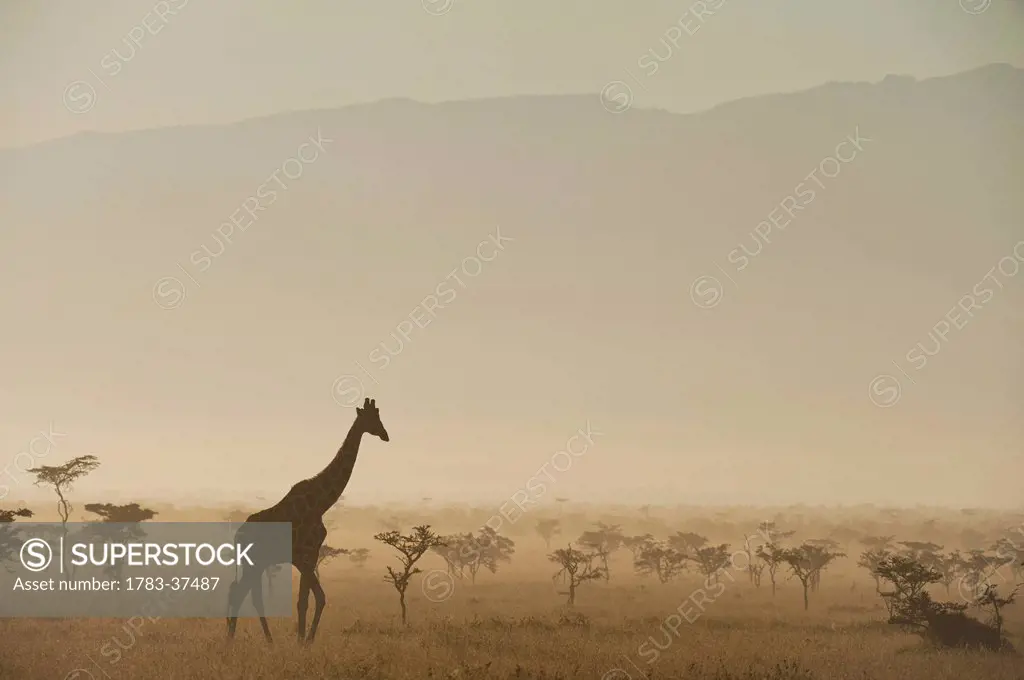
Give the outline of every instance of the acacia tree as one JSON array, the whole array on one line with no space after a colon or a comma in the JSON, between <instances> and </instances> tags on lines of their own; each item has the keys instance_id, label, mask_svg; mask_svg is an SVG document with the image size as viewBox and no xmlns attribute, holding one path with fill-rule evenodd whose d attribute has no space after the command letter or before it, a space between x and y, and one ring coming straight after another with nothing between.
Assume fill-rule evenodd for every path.
<instances>
[{"instance_id":1,"label":"acacia tree","mask_svg":"<svg viewBox=\"0 0 1024 680\"><path fill-rule=\"evenodd\" d=\"M809 555L813 565L810 581L811 591L816 593L820 585L821 572L828 563L840 556L845 556L845 553L834 552L839 546L838 542L829 538L823 539L808 539L804 544L824 549L821 551L812 551ZM825 560L826 555L835 555L832 557Z\"/></svg>"},{"instance_id":2,"label":"acacia tree","mask_svg":"<svg viewBox=\"0 0 1024 680\"><path fill-rule=\"evenodd\" d=\"M881 536L865 536L859 539L860 543L869 551L892 553L895 547L894 542L895 535L883 535Z\"/></svg>"},{"instance_id":3,"label":"acacia tree","mask_svg":"<svg viewBox=\"0 0 1024 680\"><path fill-rule=\"evenodd\" d=\"M886 554L879 562L875 570L878 578L891 584L892 590L879 592L888 611L890 623L898 623L897 619L907 618L911 612L902 610L911 607L928 584L940 582L941 574L936 570L922 565L909 556L896 554Z\"/></svg>"},{"instance_id":4,"label":"acacia tree","mask_svg":"<svg viewBox=\"0 0 1024 680\"><path fill-rule=\"evenodd\" d=\"M432 547L430 551L437 554L443 558L446 564L446 570L448 575L462 577L466 564L460 557L460 548L464 543L467 536L471 536L471 534L451 534L453 535L441 536L443 543Z\"/></svg>"},{"instance_id":5,"label":"acacia tree","mask_svg":"<svg viewBox=\"0 0 1024 680\"><path fill-rule=\"evenodd\" d=\"M960 564L961 582L972 590L972 598L976 599L982 595L992 576L998 573L998 567L994 569L992 564L996 561L980 549L969 550L966 556L962 556Z\"/></svg>"},{"instance_id":6,"label":"acacia tree","mask_svg":"<svg viewBox=\"0 0 1024 680\"><path fill-rule=\"evenodd\" d=\"M552 579L564 578L568 585L568 591L564 593L568 596L567 605L572 607L575 603L576 589L583 583L603 577L601 568L594 565L597 554L574 549L570 543L567 548L559 549L548 555L548 559L561 567Z\"/></svg>"},{"instance_id":7,"label":"acacia tree","mask_svg":"<svg viewBox=\"0 0 1024 680\"><path fill-rule=\"evenodd\" d=\"M713 579L718 584L720 571L728 564L730 559L729 544L722 544L715 546L706 546L698 549L691 555L686 558L696 563L700 572L709 580Z\"/></svg>"},{"instance_id":8,"label":"acacia tree","mask_svg":"<svg viewBox=\"0 0 1024 680\"><path fill-rule=\"evenodd\" d=\"M937 563L933 566L940 574L940 582L945 588L946 594L949 595L951 586L961 572L962 558L958 549L941 556Z\"/></svg>"},{"instance_id":9,"label":"acacia tree","mask_svg":"<svg viewBox=\"0 0 1024 680\"><path fill-rule=\"evenodd\" d=\"M686 568L686 556L670 547L666 543L653 541L648 541L641 545L634 558L634 569L642 575L647 576L652 574L656 575L661 583L666 583L675 577Z\"/></svg>"},{"instance_id":10,"label":"acacia tree","mask_svg":"<svg viewBox=\"0 0 1024 680\"><path fill-rule=\"evenodd\" d=\"M767 543L758 547L757 555L764 563L768 567L772 589L772 596L774 597L776 593L777 583L777 571L780 565L785 564L785 549L778 545L772 542Z\"/></svg>"},{"instance_id":11,"label":"acacia tree","mask_svg":"<svg viewBox=\"0 0 1024 680\"><path fill-rule=\"evenodd\" d=\"M857 565L867 570L875 582L877 592L881 588L880 577L877 570L883 559L893 554L885 549L872 549L862 552L858 560Z\"/></svg>"},{"instance_id":12,"label":"acacia tree","mask_svg":"<svg viewBox=\"0 0 1024 680\"><path fill-rule=\"evenodd\" d=\"M780 546L784 540L791 537L795 534L795 530L783 530L778 527L776 521L762 521L758 527L758 532L765 538L768 543L772 543Z\"/></svg>"},{"instance_id":13,"label":"acacia tree","mask_svg":"<svg viewBox=\"0 0 1024 680\"><path fill-rule=\"evenodd\" d=\"M849 551L851 545L854 541L858 541L863 534L845 525L841 525L834 528L829 534L830 538L834 538L839 544L843 548L844 552Z\"/></svg>"},{"instance_id":14,"label":"acacia tree","mask_svg":"<svg viewBox=\"0 0 1024 680\"><path fill-rule=\"evenodd\" d=\"M995 569L999 569L1005 566L1010 566L1014 579L1021 579L1024 575L1024 553L1013 540L1004 537L999 539L988 549L995 553L995 561L998 565Z\"/></svg>"},{"instance_id":15,"label":"acacia tree","mask_svg":"<svg viewBox=\"0 0 1024 680\"><path fill-rule=\"evenodd\" d=\"M976 601L974 605L988 611L990 615L990 619L989 624L995 629L998 636L1002 639L1002 634L1004 619L1002 612L1002 608L1015 602L1016 595L1022 584L1015 586L1008 596L1004 598L998 595L996 586L987 583L981 595Z\"/></svg>"},{"instance_id":16,"label":"acacia tree","mask_svg":"<svg viewBox=\"0 0 1024 680\"><path fill-rule=\"evenodd\" d=\"M609 581L610 573L608 563L609 556L623 545L624 537L620 525L610 525L599 521L595 530L586 531L577 539L577 543L583 548L591 552L599 558L602 566L601 570L605 581Z\"/></svg>"},{"instance_id":17,"label":"acacia tree","mask_svg":"<svg viewBox=\"0 0 1024 680\"><path fill-rule=\"evenodd\" d=\"M13 558L18 543L17 536L18 531L10 525L18 518L28 518L34 515L32 511L26 508L19 508L11 510L0 509L0 564L4 564L7 571L12 571L11 565L7 563Z\"/></svg>"},{"instance_id":18,"label":"acacia tree","mask_svg":"<svg viewBox=\"0 0 1024 680\"><path fill-rule=\"evenodd\" d=\"M756 561L756 550L753 545L753 541L758 536L744 534L744 545L743 549L748 561L746 570L747 570L749 582L760 588L760 577L765 565Z\"/></svg>"},{"instance_id":19,"label":"acacia tree","mask_svg":"<svg viewBox=\"0 0 1024 680\"><path fill-rule=\"evenodd\" d=\"M640 557L644 550L650 546L658 543L654 538L652 534L648 533L647 534L632 536L623 538L622 544L629 550L635 563Z\"/></svg>"},{"instance_id":20,"label":"acacia tree","mask_svg":"<svg viewBox=\"0 0 1024 680\"><path fill-rule=\"evenodd\" d=\"M97 468L100 464L98 458L92 454L73 458L60 466L42 466L28 469L27 472L36 475L35 485L53 487L59 499L57 507L61 522L66 527L72 508L71 503L67 500L66 495L72 488L75 482Z\"/></svg>"},{"instance_id":21,"label":"acacia tree","mask_svg":"<svg viewBox=\"0 0 1024 680\"><path fill-rule=\"evenodd\" d=\"M349 556L350 561L360 568L364 567L370 551L366 548L357 548L350 551Z\"/></svg>"},{"instance_id":22,"label":"acacia tree","mask_svg":"<svg viewBox=\"0 0 1024 680\"><path fill-rule=\"evenodd\" d=\"M796 548L787 549L783 551L783 559L790 568L792 575L797 577L803 587L803 601L805 610L809 609L809 593L815 578L815 574L821 571L830 563L844 554L832 551L825 547L805 543Z\"/></svg>"},{"instance_id":23,"label":"acacia tree","mask_svg":"<svg viewBox=\"0 0 1024 680\"><path fill-rule=\"evenodd\" d=\"M89 533L106 541L126 543L137 542L144 538L145 534L139 524L155 517L158 513L151 509L142 507L137 503L121 505L106 503L89 503L84 506L85 511L95 514L101 518L101 523L89 526ZM119 578L123 572L124 562L107 565L105 572Z\"/></svg>"},{"instance_id":24,"label":"acacia tree","mask_svg":"<svg viewBox=\"0 0 1024 680\"><path fill-rule=\"evenodd\" d=\"M318 579L320 574L319 570L321 566L341 555L350 554L349 550L341 548L337 548L324 544L320 548L314 570L314 572Z\"/></svg>"},{"instance_id":25,"label":"acacia tree","mask_svg":"<svg viewBox=\"0 0 1024 680\"><path fill-rule=\"evenodd\" d=\"M546 549L550 550L550 544L553 538L561 533L560 520L556 518L540 518L536 524L535 529L538 534L544 540Z\"/></svg>"},{"instance_id":26,"label":"acacia tree","mask_svg":"<svg viewBox=\"0 0 1024 680\"><path fill-rule=\"evenodd\" d=\"M703 547L708 543L707 537L691 532L677 532L668 538L668 545L681 553L690 556Z\"/></svg>"},{"instance_id":27,"label":"acacia tree","mask_svg":"<svg viewBox=\"0 0 1024 680\"><path fill-rule=\"evenodd\" d=\"M998 649L1005 644L1002 634L1002 607L1013 602L1016 590L1005 599L998 596L994 586L986 585L982 594L973 604L991 610L993 621L989 626L964 614L970 603L935 602L925 589L930 584L940 582L941 575L939 571L921 564L908 555L889 555L878 567L879 576L893 585L893 590L881 594L885 600L889 615L889 623L900 625L942 646Z\"/></svg>"},{"instance_id":28,"label":"acacia tree","mask_svg":"<svg viewBox=\"0 0 1024 680\"><path fill-rule=\"evenodd\" d=\"M36 478L35 485L40 486L53 486L59 500L57 506L62 528L62 534L66 541L68 533L67 524L73 507L65 495L73 489L74 484L80 479L95 470L100 464L98 458L93 455L85 455L76 457L61 465L55 466L42 466L28 469L27 472L34 474Z\"/></svg>"},{"instance_id":29,"label":"acacia tree","mask_svg":"<svg viewBox=\"0 0 1024 680\"><path fill-rule=\"evenodd\" d=\"M477 535L467 534L469 540L460 546L459 557L460 563L464 563L470 574L471 582L475 584L477 574L481 568L485 568L492 573L496 573L501 562L511 562L511 556L515 551L515 545L513 540L507 537L499 535L496 531L488 526L484 526Z\"/></svg>"},{"instance_id":30,"label":"acacia tree","mask_svg":"<svg viewBox=\"0 0 1024 680\"><path fill-rule=\"evenodd\" d=\"M412 534L404 535L396 530L378 533L373 538L392 547L398 552L401 566L401 571L393 569L390 565L386 567L388 574L384 581L391 583L398 593L401 610L401 620L403 625L407 625L407 609L405 595L412 576L423 571L414 565L430 550L445 543L442 538L430 530L430 525L420 525L413 528Z\"/></svg>"},{"instance_id":31,"label":"acacia tree","mask_svg":"<svg viewBox=\"0 0 1024 680\"><path fill-rule=\"evenodd\" d=\"M0 524L8 524L16 521L16 518L21 517L25 518L34 516L34 513L30 510L26 508L17 508L19 509L12 510L0 509Z\"/></svg>"},{"instance_id":32,"label":"acacia tree","mask_svg":"<svg viewBox=\"0 0 1024 680\"><path fill-rule=\"evenodd\" d=\"M938 570L941 574L943 558L941 552L943 546L931 542L923 541L901 541L900 544L903 548L900 552L923 565Z\"/></svg>"}]
</instances>

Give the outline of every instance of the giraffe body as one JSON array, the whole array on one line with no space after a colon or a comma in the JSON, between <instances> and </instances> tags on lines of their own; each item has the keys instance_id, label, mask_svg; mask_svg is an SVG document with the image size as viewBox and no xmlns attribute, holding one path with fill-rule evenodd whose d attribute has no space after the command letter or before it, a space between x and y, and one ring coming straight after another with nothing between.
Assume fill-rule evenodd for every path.
<instances>
[{"instance_id":1,"label":"giraffe body","mask_svg":"<svg viewBox=\"0 0 1024 680\"><path fill-rule=\"evenodd\" d=\"M356 408L356 419L337 454L324 470L313 477L296 483L275 506L251 514L236 533L236 541L242 541L252 524L269 522L288 522L292 528L291 564L300 572L297 636L300 642L313 642L326 601L325 594L315 571L318 555L328 533L322 517L340 498L352 474L362 434L371 434L386 442L390 439L381 421L374 400L366 399L362 408ZM243 568L240 578L229 587L227 624L229 640L234 637L238 612L246 598L251 595L266 639L271 642L272 638L264 613L262 585L263 573L276 563L254 555L254 566ZM310 592L314 596L315 608L308 636L304 632Z\"/></svg>"}]
</instances>

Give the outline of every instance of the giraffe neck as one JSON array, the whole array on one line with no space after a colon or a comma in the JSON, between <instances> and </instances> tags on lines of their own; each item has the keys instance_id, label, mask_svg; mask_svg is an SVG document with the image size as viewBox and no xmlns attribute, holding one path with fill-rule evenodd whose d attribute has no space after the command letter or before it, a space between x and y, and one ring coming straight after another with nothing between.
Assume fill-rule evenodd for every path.
<instances>
[{"instance_id":1,"label":"giraffe neck","mask_svg":"<svg viewBox=\"0 0 1024 680\"><path fill-rule=\"evenodd\" d=\"M334 458L323 471L314 478L321 483L320 492L314 504L323 514L339 500L351 477L354 468L363 431L354 423Z\"/></svg>"}]
</instances>

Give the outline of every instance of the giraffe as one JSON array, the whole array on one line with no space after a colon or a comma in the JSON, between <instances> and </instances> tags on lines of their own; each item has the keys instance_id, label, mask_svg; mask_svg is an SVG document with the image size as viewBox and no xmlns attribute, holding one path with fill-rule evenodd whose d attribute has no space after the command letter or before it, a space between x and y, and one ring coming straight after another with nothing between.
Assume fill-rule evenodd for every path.
<instances>
[{"instance_id":1,"label":"giraffe","mask_svg":"<svg viewBox=\"0 0 1024 680\"><path fill-rule=\"evenodd\" d=\"M315 571L318 555L327 533L322 517L338 500L349 482L357 456L361 438L364 433L378 437L386 443L390 437L381 422L375 400L366 398L362 408L356 408L356 418L340 448L331 462L318 474L295 484L278 504L249 516L236 535L236 542L243 542L247 526L261 522L290 522L292 527L292 546L291 563L300 572L297 636L300 643L311 643L314 639L325 603L325 595ZM275 564L257 558L255 565L243 567L241 575L229 588L227 628L229 641L234 637L238 611L250 593L267 642L273 641L264 612L262 588L262 574ZM314 596L315 608L308 636L306 636L306 616L310 591Z\"/></svg>"}]
</instances>

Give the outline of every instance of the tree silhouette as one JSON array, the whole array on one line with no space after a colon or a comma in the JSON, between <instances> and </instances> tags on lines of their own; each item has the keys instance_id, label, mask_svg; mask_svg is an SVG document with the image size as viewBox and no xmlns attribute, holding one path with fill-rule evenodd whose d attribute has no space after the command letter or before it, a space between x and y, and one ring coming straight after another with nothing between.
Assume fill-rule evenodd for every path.
<instances>
[{"instance_id":1,"label":"tree silhouette","mask_svg":"<svg viewBox=\"0 0 1024 680\"><path fill-rule=\"evenodd\" d=\"M803 590L804 610L809 609L809 591L813 582L814 574L824 568L827 564L842 555L838 553L832 553L826 548L814 545L804 544L797 548L783 550L783 559L790 568L792 573L801 583Z\"/></svg>"},{"instance_id":2,"label":"tree silhouette","mask_svg":"<svg viewBox=\"0 0 1024 680\"><path fill-rule=\"evenodd\" d=\"M875 570L879 578L892 584L892 590L879 593L882 597L890 616L890 622L896 622L896 619L909 617L909 620L916 620L909 610L928 584L940 582L941 574L936 570L921 564L909 556L896 554L886 554L879 562Z\"/></svg>"},{"instance_id":3,"label":"tree silhouette","mask_svg":"<svg viewBox=\"0 0 1024 680\"><path fill-rule=\"evenodd\" d=\"M844 552L849 550L852 543L859 540L862 536L862 533L847 526L836 526L830 533L830 538L834 538L844 550Z\"/></svg>"},{"instance_id":4,"label":"tree silhouette","mask_svg":"<svg viewBox=\"0 0 1024 680\"><path fill-rule=\"evenodd\" d=\"M511 562L511 556L515 551L515 542L510 538L499 535L496 531L488 526L484 526L472 540L472 548L466 557L466 565L471 575L471 582L475 584L477 573L481 568L485 568L492 573L496 573L501 562Z\"/></svg>"},{"instance_id":5,"label":"tree silhouette","mask_svg":"<svg viewBox=\"0 0 1024 680\"><path fill-rule=\"evenodd\" d=\"M19 509L12 510L0 509L0 524L7 524L16 521L16 518L21 517L25 518L34 516L34 513L30 510L26 508L17 508Z\"/></svg>"},{"instance_id":6,"label":"tree silhouette","mask_svg":"<svg viewBox=\"0 0 1024 680\"><path fill-rule=\"evenodd\" d=\"M11 510L0 509L0 564L3 564L8 571L12 571L13 556L19 547L18 530L11 526L18 518L29 518L35 516L32 511L24 507Z\"/></svg>"},{"instance_id":7,"label":"tree silhouette","mask_svg":"<svg viewBox=\"0 0 1024 680\"><path fill-rule=\"evenodd\" d=\"M634 554L634 569L642 575L656 575L661 583L666 583L674 578L686 568L686 556L662 542L649 540L640 544L638 549Z\"/></svg>"},{"instance_id":8,"label":"tree silhouette","mask_svg":"<svg viewBox=\"0 0 1024 680\"><path fill-rule=\"evenodd\" d=\"M981 549L969 550L966 555L961 557L961 561L959 567L961 575L961 583L971 589L973 599L981 596L993 575L998 574L998 567L994 568L995 558L989 556Z\"/></svg>"},{"instance_id":9,"label":"tree silhouette","mask_svg":"<svg viewBox=\"0 0 1024 680\"><path fill-rule=\"evenodd\" d=\"M833 551L839 548L839 543L832 539L827 538L823 539L809 539L803 544L823 549L823 551L812 551L810 558L815 567L812 570L810 581L811 592L816 592L820 585L820 581L821 573L826 565L836 557L821 562L825 555L833 554ZM845 553L834 552L835 556L845 556Z\"/></svg>"},{"instance_id":10,"label":"tree silhouette","mask_svg":"<svg viewBox=\"0 0 1024 680\"><path fill-rule=\"evenodd\" d=\"M472 538L471 532L441 536L443 543L431 547L431 551L441 556L445 560L447 575L456 576L462 578L467 565L463 555L469 553L470 548L462 549Z\"/></svg>"},{"instance_id":11,"label":"tree silhouette","mask_svg":"<svg viewBox=\"0 0 1024 680\"><path fill-rule=\"evenodd\" d=\"M43 466L28 469L27 472L37 475L35 484L41 486L48 485L53 487L59 499L57 508L62 524L66 526L69 519L72 506L65 494L71 490L75 482L99 467L99 459L91 454L74 458L60 466Z\"/></svg>"},{"instance_id":12,"label":"tree silhouette","mask_svg":"<svg viewBox=\"0 0 1024 680\"><path fill-rule=\"evenodd\" d=\"M574 549L570 543L567 548L558 549L548 555L548 559L561 567L553 577L556 581L560 577L566 580L569 590L563 594L568 596L567 605L571 607L575 604L576 590L584 582L602 578L601 568L594 566L594 561L599 555Z\"/></svg>"},{"instance_id":13,"label":"tree silhouette","mask_svg":"<svg viewBox=\"0 0 1024 680\"><path fill-rule=\"evenodd\" d=\"M595 530L586 531L577 539L577 543L584 549L596 555L601 560L603 578L607 581L610 577L608 562L609 556L623 545L624 538L619 525L610 525L599 521Z\"/></svg>"},{"instance_id":14,"label":"tree silhouette","mask_svg":"<svg viewBox=\"0 0 1024 680\"><path fill-rule=\"evenodd\" d=\"M950 594L950 588L953 582L961 572L963 560L959 550L955 550L945 555L941 556L937 564L932 565L940 574L940 581L945 588L947 596Z\"/></svg>"},{"instance_id":15,"label":"tree silhouette","mask_svg":"<svg viewBox=\"0 0 1024 680\"><path fill-rule=\"evenodd\" d=\"M318 579L320 574L319 570L321 566L339 556L350 553L348 549L337 548L324 544L320 548L316 564L314 568L314 572Z\"/></svg>"},{"instance_id":16,"label":"tree silhouette","mask_svg":"<svg viewBox=\"0 0 1024 680\"><path fill-rule=\"evenodd\" d=\"M87 529L87 535L109 542L131 543L141 541L145 536L145 531L140 527L141 522L154 518L158 513L151 509L142 507L137 503L133 503L121 505L106 503L89 503L84 506L84 510L100 517L100 523L90 525ZM119 579L123 571L124 561L116 564L108 564L103 571Z\"/></svg>"},{"instance_id":17,"label":"tree silhouette","mask_svg":"<svg viewBox=\"0 0 1024 680\"><path fill-rule=\"evenodd\" d=\"M729 544L721 544L716 546L704 546L694 551L693 553L685 558L697 564L700 572L705 576L707 580L713 579L716 584L719 580L720 571L730 562Z\"/></svg>"},{"instance_id":18,"label":"tree silhouette","mask_svg":"<svg viewBox=\"0 0 1024 680\"><path fill-rule=\"evenodd\" d=\"M756 549L753 545L753 541L757 538L757 535L748 535L744 534L744 545L743 549L748 561L746 569L748 574L748 580L758 588L760 585L760 577L765 565L763 562L759 562L755 559L757 555Z\"/></svg>"},{"instance_id":19,"label":"tree silhouette","mask_svg":"<svg viewBox=\"0 0 1024 680\"><path fill-rule=\"evenodd\" d=\"M766 542L781 545L784 540L791 537L795 534L794 530L785 531L780 529L775 521L762 521L758 527L758 532L765 538Z\"/></svg>"},{"instance_id":20,"label":"tree silhouette","mask_svg":"<svg viewBox=\"0 0 1024 680\"><path fill-rule=\"evenodd\" d=\"M942 571L941 567L943 560L941 552L943 546L931 542L911 541L901 541L900 543L903 547L902 553L910 557L923 565Z\"/></svg>"},{"instance_id":21,"label":"tree silhouette","mask_svg":"<svg viewBox=\"0 0 1024 680\"><path fill-rule=\"evenodd\" d=\"M992 613L992 622L988 625L964 614L970 603L935 602L926 590L927 585L940 582L941 576L939 571L921 564L908 555L889 555L879 564L878 571L881 578L892 584L893 590L882 593L889 613L889 623L900 625L939 645L947 647L984 648L995 650L1008 645L1002 634L1003 619L1001 609L1015 600L1016 588L1007 598L999 597L994 586L986 585L981 594L972 604Z\"/></svg>"},{"instance_id":22,"label":"tree silhouette","mask_svg":"<svg viewBox=\"0 0 1024 680\"><path fill-rule=\"evenodd\" d=\"M640 535L632 536L623 538L622 544L631 552L634 562L640 559L642 552L648 547L657 542L652 534L647 533Z\"/></svg>"},{"instance_id":23,"label":"tree silhouette","mask_svg":"<svg viewBox=\"0 0 1024 680\"><path fill-rule=\"evenodd\" d=\"M1019 584L1013 589L1007 597L1003 598L998 595L996 586L987 584L981 595L973 604L989 612L990 616L989 624L995 629L1001 639L1003 631L1004 618L1002 614L1002 608L1015 602L1016 595L1021 585Z\"/></svg>"},{"instance_id":24,"label":"tree silhouette","mask_svg":"<svg viewBox=\"0 0 1024 680\"><path fill-rule=\"evenodd\" d=\"M708 543L708 539L704 536L691 532L677 532L668 538L668 545L683 554L691 556Z\"/></svg>"},{"instance_id":25,"label":"tree silhouette","mask_svg":"<svg viewBox=\"0 0 1024 680\"><path fill-rule=\"evenodd\" d=\"M364 567L369 555L369 549L365 548L358 548L352 550L349 554L350 561L360 568Z\"/></svg>"},{"instance_id":26,"label":"tree silhouette","mask_svg":"<svg viewBox=\"0 0 1024 680\"><path fill-rule=\"evenodd\" d=\"M870 549L862 552L856 565L868 570L875 582L877 592L880 588L880 577L878 572L878 568L883 559L893 554L886 549Z\"/></svg>"},{"instance_id":27,"label":"tree silhouette","mask_svg":"<svg viewBox=\"0 0 1024 680\"><path fill-rule=\"evenodd\" d=\"M997 540L989 549L995 553L994 560L997 565L996 570L1009 565L1013 574L1014 578L1019 579L1024 577L1024 570L1022 570L1022 562L1024 562L1024 553L1013 540L1004 537Z\"/></svg>"},{"instance_id":28,"label":"tree silhouette","mask_svg":"<svg viewBox=\"0 0 1024 680\"><path fill-rule=\"evenodd\" d=\"M65 495L73 489L74 484L81 478L95 470L100 464L98 458L93 455L85 455L76 457L59 466L42 466L28 469L27 472L34 474L36 478L35 484L39 486L53 486L59 500L57 505L58 513L61 519L63 537L66 540L68 534L67 523L73 507ZM73 575L74 569L69 572Z\"/></svg>"},{"instance_id":29,"label":"tree silhouette","mask_svg":"<svg viewBox=\"0 0 1024 680\"><path fill-rule=\"evenodd\" d=\"M538 534L544 540L546 549L550 550L550 544L553 538L561 533L560 520L556 518L542 518L537 521L535 529Z\"/></svg>"},{"instance_id":30,"label":"tree silhouette","mask_svg":"<svg viewBox=\"0 0 1024 680\"><path fill-rule=\"evenodd\" d=\"M399 596L402 624L407 626L407 609L405 596L411 577L422 571L414 565L421 559L426 552L444 543L440 536L431 531L429 525L420 525L413 528L412 534L404 535L396 530L378 533L373 538L392 547L398 552L402 570L397 571L390 566L386 567L388 574L384 579L393 585Z\"/></svg>"},{"instance_id":31,"label":"tree silhouette","mask_svg":"<svg viewBox=\"0 0 1024 680\"><path fill-rule=\"evenodd\" d=\"M776 593L777 583L776 575L779 566L785 563L786 552L785 549L774 543L770 542L758 547L757 551L757 555L765 564L768 568L772 587L772 596L774 597Z\"/></svg>"},{"instance_id":32,"label":"tree silhouette","mask_svg":"<svg viewBox=\"0 0 1024 680\"><path fill-rule=\"evenodd\" d=\"M511 562L511 556L515 551L515 544L512 539L500 535L488 526L483 526L476 536L471 532L442 537L443 545L434 546L431 550L441 556L446 562L448 574L462 577L468 569L472 583L476 584L476 577L482 567L495 574L501 562Z\"/></svg>"}]
</instances>

